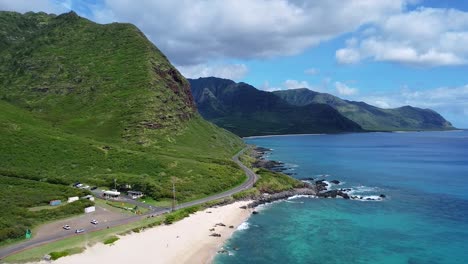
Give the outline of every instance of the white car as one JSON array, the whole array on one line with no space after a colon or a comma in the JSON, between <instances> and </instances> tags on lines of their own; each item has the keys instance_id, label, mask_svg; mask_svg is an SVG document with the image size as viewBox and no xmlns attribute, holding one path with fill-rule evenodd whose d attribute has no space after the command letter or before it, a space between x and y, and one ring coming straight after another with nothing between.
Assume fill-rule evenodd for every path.
<instances>
[{"instance_id":1,"label":"white car","mask_svg":"<svg viewBox=\"0 0 468 264\"><path fill-rule=\"evenodd\" d=\"M65 225L64 224L63 229L68 230L72 229L71 228L69 225Z\"/></svg>"},{"instance_id":2,"label":"white car","mask_svg":"<svg viewBox=\"0 0 468 264\"><path fill-rule=\"evenodd\" d=\"M82 233L86 230L82 229L76 229L75 232L77 234Z\"/></svg>"},{"instance_id":3,"label":"white car","mask_svg":"<svg viewBox=\"0 0 468 264\"><path fill-rule=\"evenodd\" d=\"M91 221L92 224L97 225L98 223L98 221L94 219Z\"/></svg>"}]
</instances>

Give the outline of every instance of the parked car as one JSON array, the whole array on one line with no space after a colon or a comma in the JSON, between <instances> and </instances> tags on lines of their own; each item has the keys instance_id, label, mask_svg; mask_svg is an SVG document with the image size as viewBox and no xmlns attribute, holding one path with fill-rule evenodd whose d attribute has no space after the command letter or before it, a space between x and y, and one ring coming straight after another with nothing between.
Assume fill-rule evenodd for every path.
<instances>
[{"instance_id":1,"label":"parked car","mask_svg":"<svg viewBox=\"0 0 468 264\"><path fill-rule=\"evenodd\" d=\"M63 229L68 230L72 229L71 228L69 225L65 225L64 224Z\"/></svg>"},{"instance_id":2,"label":"parked car","mask_svg":"<svg viewBox=\"0 0 468 264\"><path fill-rule=\"evenodd\" d=\"M94 219L91 221L92 224L97 225L98 223L98 221Z\"/></svg>"},{"instance_id":3,"label":"parked car","mask_svg":"<svg viewBox=\"0 0 468 264\"><path fill-rule=\"evenodd\" d=\"M96 190L97 188L98 187L94 186L89 189L91 190Z\"/></svg>"},{"instance_id":4,"label":"parked car","mask_svg":"<svg viewBox=\"0 0 468 264\"><path fill-rule=\"evenodd\" d=\"M76 229L75 232L77 234L82 233L86 230L82 229Z\"/></svg>"}]
</instances>

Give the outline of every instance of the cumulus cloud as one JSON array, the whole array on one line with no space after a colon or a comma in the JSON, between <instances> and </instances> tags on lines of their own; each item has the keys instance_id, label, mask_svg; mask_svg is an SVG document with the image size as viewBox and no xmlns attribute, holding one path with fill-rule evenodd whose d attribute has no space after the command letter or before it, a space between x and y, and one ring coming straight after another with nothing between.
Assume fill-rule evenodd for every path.
<instances>
[{"instance_id":1,"label":"cumulus cloud","mask_svg":"<svg viewBox=\"0 0 468 264\"><path fill-rule=\"evenodd\" d=\"M244 64L219 64L215 65L201 64L196 65L180 66L176 66L181 73L187 78L210 77L216 77L230 79L235 80L239 80L243 78L248 72L248 67Z\"/></svg>"},{"instance_id":2,"label":"cumulus cloud","mask_svg":"<svg viewBox=\"0 0 468 264\"><path fill-rule=\"evenodd\" d=\"M256 0L219 1L211 0L183 0L179 1L163 0L158 1L142 0L137 4L130 0L105 0L103 7L95 9L92 18L101 22L130 22L135 24L177 65L201 64L214 59L235 58L241 59L264 58L297 54L308 48L347 32L353 31L365 24L373 22L392 14L401 12L406 4L406 0L387 0L373 1L351 0L347 1L335 0L322 1Z\"/></svg>"},{"instance_id":3,"label":"cumulus cloud","mask_svg":"<svg viewBox=\"0 0 468 264\"><path fill-rule=\"evenodd\" d=\"M335 82L335 86L336 90L337 91L339 95L349 96L350 95L354 95L358 93L358 89L356 88L349 87L349 86L341 82Z\"/></svg>"},{"instance_id":4,"label":"cumulus cloud","mask_svg":"<svg viewBox=\"0 0 468 264\"><path fill-rule=\"evenodd\" d=\"M455 125L464 128L468 128L468 83L467 85L456 87L441 87L433 89L417 90L405 88L401 89L399 92L364 96L358 99L374 105L385 108L392 108L406 105L410 105L422 108L429 108L435 110L440 113Z\"/></svg>"},{"instance_id":5,"label":"cumulus cloud","mask_svg":"<svg viewBox=\"0 0 468 264\"><path fill-rule=\"evenodd\" d=\"M468 64L468 12L452 9L430 8L419 8L413 11L395 14L376 22L369 28L363 30L360 40L354 39L347 43L345 47L336 51L336 58L339 63L347 64L356 63L364 59L370 59L378 61L387 61L426 67Z\"/></svg>"},{"instance_id":6,"label":"cumulus cloud","mask_svg":"<svg viewBox=\"0 0 468 264\"><path fill-rule=\"evenodd\" d=\"M291 80L287 80L283 83L283 87L287 89L291 89L306 88L311 88L310 84L306 81Z\"/></svg>"}]
</instances>

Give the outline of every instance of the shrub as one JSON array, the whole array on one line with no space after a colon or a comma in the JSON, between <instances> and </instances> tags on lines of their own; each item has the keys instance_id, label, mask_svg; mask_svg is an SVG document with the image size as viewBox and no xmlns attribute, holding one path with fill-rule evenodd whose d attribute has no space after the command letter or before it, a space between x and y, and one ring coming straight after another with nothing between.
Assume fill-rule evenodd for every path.
<instances>
[{"instance_id":1,"label":"shrub","mask_svg":"<svg viewBox=\"0 0 468 264\"><path fill-rule=\"evenodd\" d=\"M60 251L58 252L52 252L48 254L51 256L51 260L56 260L62 257L70 255L68 251Z\"/></svg>"},{"instance_id":2,"label":"shrub","mask_svg":"<svg viewBox=\"0 0 468 264\"><path fill-rule=\"evenodd\" d=\"M107 244L111 244L120 239L118 238L120 237L115 236L111 236L113 237L110 237L105 240L104 241L103 243L107 245Z\"/></svg>"}]
</instances>

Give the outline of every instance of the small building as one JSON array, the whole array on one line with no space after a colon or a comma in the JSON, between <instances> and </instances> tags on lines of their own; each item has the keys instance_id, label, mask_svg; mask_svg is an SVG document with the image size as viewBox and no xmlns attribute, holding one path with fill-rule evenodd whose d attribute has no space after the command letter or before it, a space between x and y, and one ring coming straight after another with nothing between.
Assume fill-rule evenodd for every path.
<instances>
[{"instance_id":1,"label":"small building","mask_svg":"<svg viewBox=\"0 0 468 264\"><path fill-rule=\"evenodd\" d=\"M142 197L145 195L140 191L128 191L127 194L128 192L128 196L129 196L133 199L137 199Z\"/></svg>"},{"instance_id":2,"label":"small building","mask_svg":"<svg viewBox=\"0 0 468 264\"><path fill-rule=\"evenodd\" d=\"M75 202L73 201L77 201L80 199L76 196L74 197L69 197L67 202L70 203Z\"/></svg>"},{"instance_id":3,"label":"small building","mask_svg":"<svg viewBox=\"0 0 468 264\"><path fill-rule=\"evenodd\" d=\"M89 206L91 207L86 207L84 210L85 213L90 213L95 211L96 210L95 206Z\"/></svg>"},{"instance_id":4,"label":"small building","mask_svg":"<svg viewBox=\"0 0 468 264\"><path fill-rule=\"evenodd\" d=\"M104 191L102 195L105 198L110 198L115 199L120 197L120 192L119 192L115 190L112 190L108 191Z\"/></svg>"}]
</instances>

